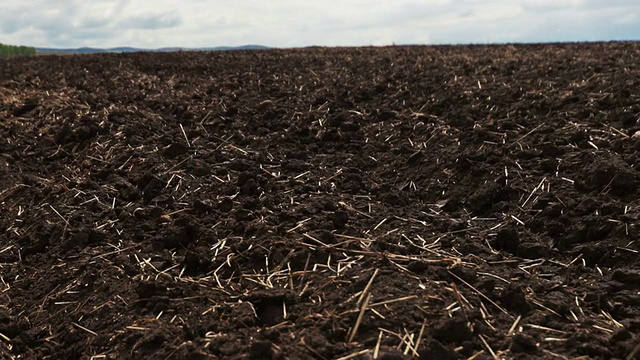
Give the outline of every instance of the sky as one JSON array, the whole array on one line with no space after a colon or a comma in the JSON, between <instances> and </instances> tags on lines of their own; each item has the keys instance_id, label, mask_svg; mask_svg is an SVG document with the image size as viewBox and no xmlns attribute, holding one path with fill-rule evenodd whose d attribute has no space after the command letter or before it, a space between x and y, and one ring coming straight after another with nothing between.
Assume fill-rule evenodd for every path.
<instances>
[{"instance_id":1,"label":"sky","mask_svg":"<svg viewBox=\"0 0 640 360\"><path fill-rule=\"evenodd\" d=\"M107 47L128 46L143 48L238 46L252 44L274 47L399 45L406 44L436 44L640 40L640 0L359 0L232 0L91 0L0 0L0 43L41 47Z\"/></svg>"}]
</instances>

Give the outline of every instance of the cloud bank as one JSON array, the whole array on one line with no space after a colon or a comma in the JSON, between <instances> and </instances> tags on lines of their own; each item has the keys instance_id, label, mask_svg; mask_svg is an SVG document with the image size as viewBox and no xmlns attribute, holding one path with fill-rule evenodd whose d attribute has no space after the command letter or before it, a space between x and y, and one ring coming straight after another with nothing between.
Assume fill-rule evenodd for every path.
<instances>
[{"instance_id":1,"label":"cloud bank","mask_svg":"<svg viewBox=\"0 0 640 360\"><path fill-rule=\"evenodd\" d=\"M0 42L45 47L104 47L131 46L144 48L230 46L258 44L276 47L377 45L398 44L427 44L632 40L640 40L640 3L633 0L474 0L399 0L395 1L333 0L318 1L278 0L269 1L239 0L232 2L205 0L156 0L152 2L139 0L95 0L91 2L76 0L60 0L56 2L29 0L3 3L0 15Z\"/></svg>"}]
</instances>

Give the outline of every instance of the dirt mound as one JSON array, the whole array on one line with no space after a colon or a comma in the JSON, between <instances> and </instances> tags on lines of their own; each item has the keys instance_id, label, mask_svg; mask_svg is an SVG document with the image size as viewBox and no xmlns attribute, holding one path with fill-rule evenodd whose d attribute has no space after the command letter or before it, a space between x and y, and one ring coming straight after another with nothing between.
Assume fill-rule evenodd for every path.
<instances>
[{"instance_id":1,"label":"dirt mound","mask_svg":"<svg viewBox=\"0 0 640 360\"><path fill-rule=\"evenodd\" d=\"M637 43L548 45L410 47L120 54L6 59L0 69L0 354L5 358L327 359L370 358L383 359L536 358L634 358L639 355L640 299L638 163L640 102L633 90L640 87Z\"/></svg>"}]
</instances>

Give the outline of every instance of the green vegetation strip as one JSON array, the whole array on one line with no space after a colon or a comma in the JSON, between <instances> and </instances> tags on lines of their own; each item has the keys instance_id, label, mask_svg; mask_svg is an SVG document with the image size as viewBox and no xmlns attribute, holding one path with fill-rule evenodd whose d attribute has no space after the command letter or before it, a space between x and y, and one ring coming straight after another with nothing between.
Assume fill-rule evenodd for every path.
<instances>
[{"instance_id":1,"label":"green vegetation strip","mask_svg":"<svg viewBox=\"0 0 640 360\"><path fill-rule=\"evenodd\" d=\"M23 55L35 55L37 50L33 47L21 46L6 45L0 43L0 57L20 56Z\"/></svg>"}]
</instances>

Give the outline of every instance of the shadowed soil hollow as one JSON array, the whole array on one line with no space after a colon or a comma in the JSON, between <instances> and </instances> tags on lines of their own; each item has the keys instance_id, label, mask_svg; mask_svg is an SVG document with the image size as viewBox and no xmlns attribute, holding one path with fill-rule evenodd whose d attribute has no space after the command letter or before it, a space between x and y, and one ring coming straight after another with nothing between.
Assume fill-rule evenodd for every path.
<instances>
[{"instance_id":1,"label":"shadowed soil hollow","mask_svg":"<svg viewBox=\"0 0 640 360\"><path fill-rule=\"evenodd\" d=\"M408 47L118 54L0 59L0 357L19 359L406 359L512 359L636 359L640 353L640 226L640 139L633 136L640 128L640 45L636 43Z\"/></svg>"}]
</instances>

